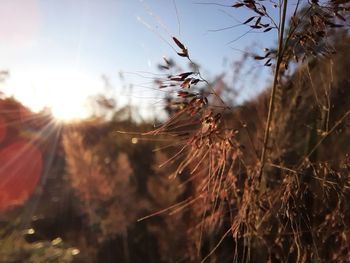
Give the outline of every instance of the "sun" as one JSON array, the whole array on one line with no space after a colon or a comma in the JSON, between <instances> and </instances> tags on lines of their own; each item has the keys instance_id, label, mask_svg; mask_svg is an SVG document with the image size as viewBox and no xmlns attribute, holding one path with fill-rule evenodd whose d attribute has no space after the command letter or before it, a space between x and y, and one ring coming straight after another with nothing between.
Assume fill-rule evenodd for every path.
<instances>
[{"instance_id":1,"label":"sun","mask_svg":"<svg viewBox=\"0 0 350 263\"><path fill-rule=\"evenodd\" d=\"M48 101L46 106L50 109L52 115L57 121L62 122L69 122L76 121L88 118L90 114L90 111L86 101L87 99L83 92L79 93L68 89L68 86L72 89L83 90L77 82L75 85L67 86L67 90L63 89L59 91L54 92L54 96L51 97Z\"/></svg>"},{"instance_id":2,"label":"sun","mask_svg":"<svg viewBox=\"0 0 350 263\"><path fill-rule=\"evenodd\" d=\"M97 78L95 79L88 74L77 70L54 70L37 70L20 74L12 74L8 89L9 93L25 105L35 112L39 112L45 108L48 108L55 119L61 122L70 122L88 118L91 114L91 108L89 107L88 98L97 94L103 89L102 82Z\"/></svg>"},{"instance_id":3,"label":"sun","mask_svg":"<svg viewBox=\"0 0 350 263\"><path fill-rule=\"evenodd\" d=\"M59 98L55 101L51 102L51 105L48 106L51 111L52 116L58 121L61 122L69 122L76 121L84 119L88 117L87 109L86 111L84 105L81 105L81 101L79 104L79 98L72 98L72 100L71 101L67 100L62 103L64 101Z\"/></svg>"},{"instance_id":4,"label":"sun","mask_svg":"<svg viewBox=\"0 0 350 263\"><path fill-rule=\"evenodd\" d=\"M46 106L50 108L53 116L59 121L67 122L72 121L84 119L88 117L90 113L87 104L87 99L90 94L94 92L93 87L93 82L90 77L86 74L84 74L80 71L69 71L59 77L52 78L56 80L55 83L51 82L48 86L48 88L50 84L50 94L47 94L47 104ZM96 88L98 88L96 84Z\"/></svg>"}]
</instances>

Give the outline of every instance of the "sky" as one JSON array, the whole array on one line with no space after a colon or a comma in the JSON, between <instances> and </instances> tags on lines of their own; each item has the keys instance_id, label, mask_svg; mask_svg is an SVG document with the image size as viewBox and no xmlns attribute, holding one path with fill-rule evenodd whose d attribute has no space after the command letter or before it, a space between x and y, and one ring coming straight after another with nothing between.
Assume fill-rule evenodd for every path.
<instances>
[{"instance_id":1,"label":"sky","mask_svg":"<svg viewBox=\"0 0 350 263\"><path fill-rule=\"evenodd\" d=\"M176 46L170 38L176 35L188 48L192 59L202 65L205 78L212 78L228 69L224 61L236 61L243 55L237 49L243 50L245 47L255 45L259 48L270 47L274 45L275 40L271 31L266 34L248 34L240 38L249 29L246 25L215 32L213 30L232 26L247 19L249 12L220 5L213 5L211 1L198 2L189 0L17 0L0 0L0 70L9 70L10 76L0 88L8 95L12 95L34 111L38 111L46 106L51 108L54 115L64 118L85 118L92 112L87 106L87 98L102 93L115 98L119 106L129 102L138 106L142 114L146 115L153 111L154 115L162 105L159 101L161 93L153 91L151 73L158 73L157 64L162 61L163 56L175 58L177 62L183 60L175 54ZM246 89L245 93L250 96L257 93L266 83ZM223 5L232 5L232 1L216 1ZM123 71L123 80L119 77Z\"/></svg>"}]
</instances>

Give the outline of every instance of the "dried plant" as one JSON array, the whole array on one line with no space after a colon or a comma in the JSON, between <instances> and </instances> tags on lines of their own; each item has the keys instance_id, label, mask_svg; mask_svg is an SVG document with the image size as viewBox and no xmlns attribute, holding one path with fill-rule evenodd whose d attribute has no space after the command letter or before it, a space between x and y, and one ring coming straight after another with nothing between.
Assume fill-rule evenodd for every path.
<instances>
[{"instance_id":1,"label":"dried plant","mask_svg":"<svg viewBox=\"0 0 350 263\"><path fill-rule=\"evenodd\" d=\"M270 95L263 93L255 101L239 107L228 106L208 81L203 78L197 66L189 72L172 73L173 65L166 59L161 68L170 72L167 78L157 80L160 89L169 91L168 103L172 109L169 119L150 134L168 136L183 142L183 146L164 164L180 162L172 177L184 175L193 195L171 209L188 211L192 219L188 234L193 240L189 244L187 259L191 261L232 262L350 262L349 235L350 210L346 201L349 197L349 150L340 145L339 141L349 141L350 135L346 128L350 113L350 100L344 101L341 96L348 98L349 81L343 68L348 68L349 38L342 28L348 25L349 2L344 0L322 1L314 0L304 3L298 0L295 5L284 1L265 1L245 0L236 2L230 8L246 8L253 13L244 23L254 30L261 32L276 30L278 34L278 46L276 50L266 49L265 55L253 55L254 59L273 69L273 81ZM177 38L173 37L179 55L195 65L186 46ZM270 13L273 8L279 9L279 20L275 21ZM337 156L328 156L327 151L333 144L338 148L329 150ZM288 26L287 13L290 8L294 9ZM344 52L339 57L336 52Z\"/></svg>"}]
</instances>

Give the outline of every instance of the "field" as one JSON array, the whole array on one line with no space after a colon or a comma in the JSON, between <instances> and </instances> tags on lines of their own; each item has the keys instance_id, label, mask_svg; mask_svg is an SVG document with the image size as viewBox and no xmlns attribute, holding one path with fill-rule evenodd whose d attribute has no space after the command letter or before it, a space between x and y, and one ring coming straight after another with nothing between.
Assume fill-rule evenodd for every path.
<instances>
[{"instance_id":1,"label":"field","mask_svg":"<svg viewBox=\"0 0 350 263\"><path fill-rule=\"evenodd\" d=\"M166 40L175 52L174 58L161 58L153 73L136 73L151 81L151 89L163 93L161 109L154 109L152 118L130 100L121 107L117 96L111 95L108 78L103 78L106 88L105 92L91 98L93 113L88 117L78 120L64 120L55 116L55 111L46 108L38 112L0 90L0 262L258 262L350 262L350 90L350 69L349 2L344 0L303 2L246 0L228 4L204 3L209 6L218 6L247 15L239 25L267 36L275 34L277 43L263 50L248 47L241 52L241 57L221 75L210 77L192 57L191 43L185 43L179 36L171 35ZM239 85L253 85L247 82L259 70L268 72L266 88L249 99L241 100ZM63 101L61 112L68 115L72 96L65 106ZM0 73L2 84L8 80L9 73L5 70ZM181 19L174 1L180 31Z\"/></svg>"}]
</instances>

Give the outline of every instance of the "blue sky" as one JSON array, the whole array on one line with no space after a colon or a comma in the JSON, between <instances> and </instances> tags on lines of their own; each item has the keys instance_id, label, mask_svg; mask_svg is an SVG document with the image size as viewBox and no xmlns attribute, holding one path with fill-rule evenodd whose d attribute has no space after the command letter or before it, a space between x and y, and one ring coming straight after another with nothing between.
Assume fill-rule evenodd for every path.
<instances>
[{"instance_id":1,"label":"blue sky","mask_svg":"<svg viewBox=\"0 0 350 263\"><path fill-rule=\"evenodd\" d=\"M0 68L10 70L11 77L2 88L8 94L12 94L32 109L38 110L46 105L56 109L58 114L75 114L79 117L86 116L87 112L84 106L86 97L99 93L107 92L115 97L120 106L130 100L146 111L157 104L157 98L160 94L141 86L152 86L149 79L137 77L136 73L145 71L157 73L156 64L161 61L163 56L172 57L181 62L171 47L175 47L170 38L175 35L188 46L192 58L203 66L205 76L209 78L221 73L228 68L223 66L224 57L231 61L239 59L241 54L231 48L243 49L255 42L258 48L269 47L274 44L274 34L271 30L268 34L249 34L234 43L227 44L250 29L245 26L218 32L211 32L207 30L223 28L234 25L245 20L251 13L237 9L185 0L12 0L1 0L0 5ZM106 91L101 75L108 76L112 89ZM122 87L130 83L135 84L131 95ZM119 71L124 71L125 81L120 82ZM230 5L233 1L218 1L218 3ZM252 95L256 93L256 85L252 91Z\"/></svg>"}]
</instances>

